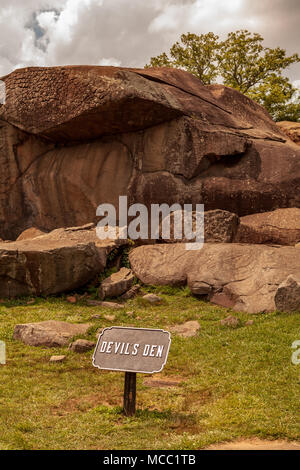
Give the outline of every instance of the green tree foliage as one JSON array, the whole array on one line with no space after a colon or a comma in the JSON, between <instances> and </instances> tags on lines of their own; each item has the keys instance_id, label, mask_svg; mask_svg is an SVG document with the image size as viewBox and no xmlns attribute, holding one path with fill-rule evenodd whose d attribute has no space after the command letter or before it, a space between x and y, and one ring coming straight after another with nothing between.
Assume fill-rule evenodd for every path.
<instances>
[{"instance_id":1,"label":"green tree foliage","mask_svg":"<svg viewBox=\"0 0 300 470\"><path fill-rule=\"evenodd\" d=\"M150 64L145 67L174 67L183 69L195 75L205 84L210 84L215 82L218 77L224 84L238 90L263 105L275 120L289 120L300 121L300 99L298 91L293 87L288 78L283 76L282 72L292 64L300 61L298 53L287 57L285 50L278 47L272 49L263 46L263 39L261 35L244 30L229 33L225 41L219 41L219 37L211 33L198 35L189 33L182 35L180 39L181 43L177 42L171 47L169 55L164 52L159 56L151 58Z\"/></svg>"},{"instance_id":2,"label":"green tree foliage","mask_svg":"<svg viewBox=\"0 0 300 470\"><path fill-rule=\"evenodd\" d=\"M195 75L205 84L210 84L215 80L218 74L217 59L217 55L219 48L219 37L211 33L198 35L189 33L187 34L183 34L180 39L181 43L177 42L170 48L170 58L165 52L156 57L151 58L150 64L145 67L173 67L183 69Z\"/></svg>"}]
</instances>

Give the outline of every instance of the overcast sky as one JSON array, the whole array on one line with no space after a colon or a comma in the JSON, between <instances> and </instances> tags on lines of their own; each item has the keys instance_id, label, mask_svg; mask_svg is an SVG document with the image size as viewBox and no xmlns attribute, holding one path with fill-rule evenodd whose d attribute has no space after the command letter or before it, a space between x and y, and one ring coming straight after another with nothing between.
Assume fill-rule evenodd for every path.
<instances>
[{"instance_id":1,"label":"overcast sky","mask_svg":"<svg viewBox=\"0 0 300 470\"><path fill-rule=\"evenodd\" d=\"M47 66L71 64L118 65L122 66L143 67L151 57L169 49L182 33L191 32L199 34L211 31L223 37L230 31L245 29L260 33L265 39L264 45L271 47L279 46L285 48L289 54L300 51L300 0L0 0L0 76L10 72L17 67L32 66ZM300 80L300 63L291 67L287 74L293 81Z\"/></svg>"}]
</instances>

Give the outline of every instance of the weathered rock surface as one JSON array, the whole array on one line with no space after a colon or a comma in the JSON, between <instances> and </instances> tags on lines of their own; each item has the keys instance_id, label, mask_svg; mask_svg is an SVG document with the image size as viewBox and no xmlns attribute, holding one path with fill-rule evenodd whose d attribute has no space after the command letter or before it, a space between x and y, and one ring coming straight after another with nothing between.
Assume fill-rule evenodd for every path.
<instances>
[{"instance_id":1,"label":"weathered rock surface","mask_svg":"<svg viewBox=\"0 0 300 470\"><path fill-rule=\"evenodd\" d=\"M276 309L280 311L292 312L293 311L300 311L300 275L296 278L295 276L291 275L280 284L276 292L275 297L275 301Z\"/></svg>"},{"instance_id":2,"label":"weathered rock surface","mask_svg":"<svg viewBox=\"0 0 300 470\"><path fill-rule=\"evenodd\" d=\"M300 122L282 121L281 122L277 122L277 124L282 131L295 143L300 146Z\"/></svg>"},{"instance_id":3,"label":"weathered rock surface","mask_svg":"<svg viewBox=\"0 0 300 470\"><path fill-rule=\"evenodd\" d=\"M125 293L132 285L134 281L134 276L131 270L123 266L118 272L112 274L107 278L103 280L100 287L98 291L98 295L100 299L104 299L106 297L118 297Z\"/></svg>"},{"instance_id":4,"label":"weathered rock surface","mask_svg":"<svg viewBox=\"0 0 300 470\"><path fill-rule=\"evenodd\" d=\"M233 89L218 85L204 86L197 78L186 72L174 69L126 69L111 67L73 66L18 69L4 78L7 92L6 104L0 107L0 238L13 240L25 229L33 226L46 231L96 220L96 207L102 203L112 203L118 208L118 195L128 195L130 203L204 203L206 210L223 209L242 216L283 207L300 207L300 172L299 147L291 142L260 106Z\"/></svg>"},{"instance_id":5,"label":"weathered rock surface","mask_svg":"<svg viewBox=\"0 0 300 470\"><path fill-rule=\"evenodd\" d=\"M236 214L223 210L218 209L204 212L204 242L219 243L217 242L231 243L236 235L239 223L239 218ZM167 238L163 238L163 233L164 221L161 222L159 229L160 231L161 241L165 243L184 242L191 242L196 239L189 240L185 238L183 229L184 211L176 211L176 213L171 213L169 219L167 216L167 221L170 220L170 237ZM193 233L200 236L202 227L201 221L199 219L197 227L196 214L194 211L192 217L192 223ZM177 218L179 231L182 235L179 239L174 238L174 223Z\"/></svg>"},{"instance_id":6,"label":"weathered rock surface","mask_svg":"<svg viewBox=\"0 0 300 470\"><path fill-rule=\"evenodd\" d=\"M121 299L126 301L127 300L134 298L139 292L141 288L141 286L137 284L135 285L134 285L126 292L121 296Z\"/></svg>"},{"instance_id":7,"label":"weathered rock surface","mask_svg":"<svg viewBox=\"0 0 300 470\"><path fill-rule=\"evenodd\" d=\"M240 321L237 317L230 315L229 316L219 321L222 326L232 327L230 328L236 328L240 325Z\"/></svg>"},{"instance_id":8,"label":"weathered rock surface","mask_svg":"<svg viewBox=\"0 0 300 470\"><path fill-rule=\"evenodd\" d=\"M5 243L0 243L0 297L13 297L25 295L48 295L75 289L83 285L94 278L97 274L101 273L106 265L107 254L125 240L99 240L96 235L95 228L83 227L74 227L63 229L57 229L49 233L34 239Z\"/></svg>"},{"instance_id":9,"label":"weathered rock surface","mask_svg":"<svg viewBox=\"0 0 300 470\"><path fill-rule=\"evenodd\" d=\"M240 224L235 239L236 242L262 244L294 245L300 240L300 208L286 208L284 209L278 209L271 212L261 213L245 216L240 219Z\"/></svg>"},{"instance_id":10,"label":"weathered rock surface","mask_svg":"<svg viewBox=\"0 0 300 470\"><path fill-rule=\"evenodd\" d=\"M50 320L36 323L19 324L14 327L13 339L22 341L24 343L31 346L36 346L55 347L66 346L73 337L80 334L86 334L91 325L89 324L73 324L61 321Z\"/></svg>"},{"instance_id":11,"label":"weathered rock surface","mask_svg":"<svg viewBox=\"0 0 300 470\"><path fill-rule=\"evenodd\" d=\"M218 304L238 310L252 313L276 310L274 297L278 287L290 274L300 277L300 250L290 246L277 246L232 244L205 244L201 250L191 251L185 249L185 244L161 244L140 246L132 250L129 257L132 269L136 276L144 283L154 285L188 285L194 294L206 294L210 300Z\"/></svg>"}]
</instances>

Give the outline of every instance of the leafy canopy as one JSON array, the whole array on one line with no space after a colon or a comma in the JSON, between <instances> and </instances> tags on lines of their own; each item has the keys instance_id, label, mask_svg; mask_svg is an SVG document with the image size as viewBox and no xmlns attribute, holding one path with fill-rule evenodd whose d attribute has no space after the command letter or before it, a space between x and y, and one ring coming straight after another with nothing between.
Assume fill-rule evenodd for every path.
<instances>
[{"instance_id":1,"label":"leafy canopy","mask_svg":"<svg viewBox=\"0 0 300 470\"><path fill-rule=\"evenodd\" d=\"M145 67L173 67L183 69L195 75L205 84L214 83L219 77L225 85L236 89L253 99L265 107L275 120L291 120L300 121L300 97L297 89L293 87L288 78L283 76L282 72L292 64L300 61L299 55L295 53L290 56L286 56L286 51L278 47L272 49L263 46L263 37L257 33L251 33L246 30L240 30L229 33L224 41L220 41L218 36L212 33L198 35L190 33L181 35L180 42L176 42L170 49L169 55L164 52L158 56L151 58L150 63Z\"/></svg>"}]
</instances>

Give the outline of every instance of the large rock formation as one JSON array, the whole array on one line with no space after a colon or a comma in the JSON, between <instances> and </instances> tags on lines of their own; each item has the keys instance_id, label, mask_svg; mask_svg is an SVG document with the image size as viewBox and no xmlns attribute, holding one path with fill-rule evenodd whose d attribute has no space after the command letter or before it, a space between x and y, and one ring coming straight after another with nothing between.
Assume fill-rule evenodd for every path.
<instances>
[{"instance_id":1,"label":"large rock formation","mask_svg":"<svg viewBox=\"0 0 300 470\"><path fill-rule=\"evenodd\" d=\"M125 69L110 67L71 66L65 67L20 69L2 78L6 85L6 102L0 109L0 238L15 239L23 230L33 226L45 231L60 227L80 225L95 220L96 208L100 203L111 203L118 207L118 195L128 195L130 203L205 203L205 210L224 209L242 216L283 207L300 207L300 149L282 133L263 108L235 90L219 85L204 86L194 76L182 71L171 69Z\"/></svg>"},{"instance_id":2,"label":"large rock formation","mask_svg":"<svg viewBox=\"0 0 300 470\"><path fill-rule=\"evenodd\" d=\"M158 285L188 285L194 294L207 296L209 300L217 304L238 310L253 313L276 310L274 298L279 285L290 275L300 277L300 250L294 247L286 246L278 247L262 245L247 245L231 243L205 244L201 250L193 251L186 250L185 244L175 244L147 245L133 249L130 254L130 261L133 272L143 283Z\"/></svg>"},{"instance_id":3,"label":"large rock formation","mask_svg":"<svg viewBox=\"0 0 300 470\"><path fill-rule=\"evenodd\" d=\"M126 240L98 240L95 229L88 225L81 227L74 227L63 229L57 229L49 233L30 240L26 240L7 243L0 243L0 297L13 297L27 295L45 295L54 294L78 288L94 278L98 274L102 272L106 264L108 254L120 244L126 243Z\"/></svg>"}]
</instances>

